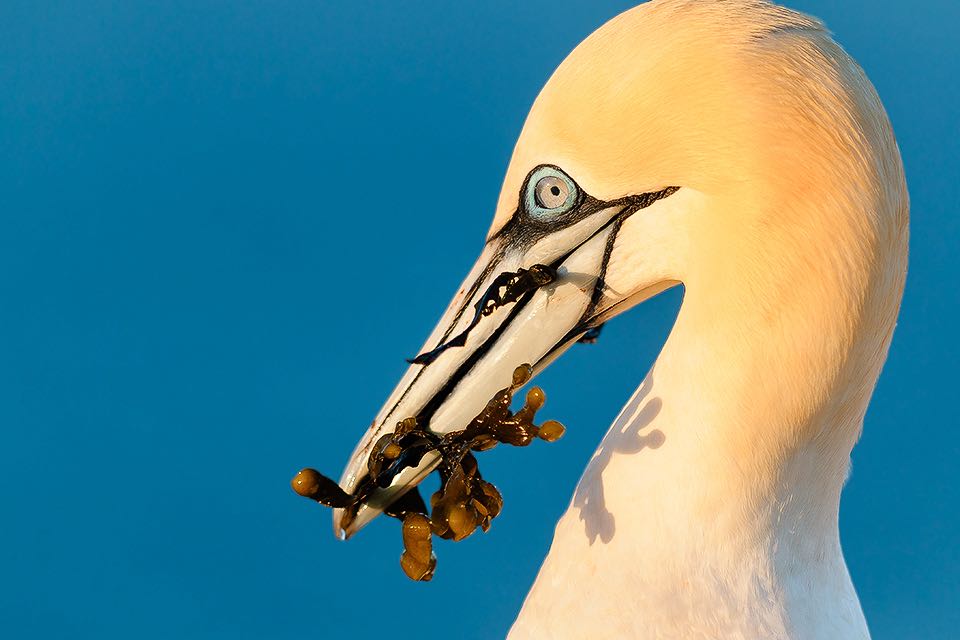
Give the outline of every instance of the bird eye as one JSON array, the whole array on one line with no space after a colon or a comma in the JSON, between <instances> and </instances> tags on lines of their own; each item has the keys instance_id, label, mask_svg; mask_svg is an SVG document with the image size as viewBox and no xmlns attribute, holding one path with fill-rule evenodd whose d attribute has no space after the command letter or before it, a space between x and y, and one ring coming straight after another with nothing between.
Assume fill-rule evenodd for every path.
<instances>
[{"instance_id":1,"label":"bird eye","mask_svg":"<svg viewBox=\"0 0 960 640\"><path fill-rule=\"evenodd\" d=\"M561 207L566 201L569 194L569 189L565 182L558 177L554 176L547 176L540 179L537 183L535 189L535 195L538 204L547 209L555 209Z\"/></svg>"},{"instance_id":2,"label":"bird eye","mask_svg":"<svg viewBox=\"0 0 960 640\"><path fill-rule=\"evenodd\" d=\"M578 199L578 187L570 177L557 167L550 165L541 165L531 172L526 183L526 193L524 199L527 213L533 218L548 219L560 214L565 213L574 207Z\"/></svg>"}]
</instances>

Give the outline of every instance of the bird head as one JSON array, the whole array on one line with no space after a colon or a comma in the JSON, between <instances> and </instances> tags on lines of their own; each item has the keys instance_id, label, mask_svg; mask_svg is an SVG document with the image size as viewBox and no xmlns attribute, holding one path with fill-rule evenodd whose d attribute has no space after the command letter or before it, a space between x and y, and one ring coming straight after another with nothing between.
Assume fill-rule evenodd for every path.
<instances>
[{"instance_id":1,"label":"bird head","mask_svg":"<svg viewBox=\"0 0 960 640\"><path fill-rule=\"evenodd\" d=\"M339 484L350 493L365 479L370 448L402 420L413 416L438 435L463 429L523 362L539 372L586 333L612 317L680 282L690 290L729 289L722 303L735 309L761 288L777 297L803 262L790 257L812 251L858 260L859 254L843 255L844 238L865 236L855 216L863 190L852 192L844 181L852 175L879 182L874 140L884 139L887 125L873 91L851 92L860 73L815 20L758 0L754 2L653 2L616 17L580 44L555 71L533 104L512 155L490 229L479 257L423 347L426 357L411 365L354 451ZM400 472L388 487L376 488L346 523L341 509L335 512L335 531L348 537L433 471L438 460L428 453L418 466ZM556 273L556 279L481 317L474 325L476 307L499 275L544 264ZM822 273L824 285L849 286L831 273ZM465 333L462 345L444 346ZM816 201L831 203L832 207L810 207Z\"/></svg>"}]
</instances>

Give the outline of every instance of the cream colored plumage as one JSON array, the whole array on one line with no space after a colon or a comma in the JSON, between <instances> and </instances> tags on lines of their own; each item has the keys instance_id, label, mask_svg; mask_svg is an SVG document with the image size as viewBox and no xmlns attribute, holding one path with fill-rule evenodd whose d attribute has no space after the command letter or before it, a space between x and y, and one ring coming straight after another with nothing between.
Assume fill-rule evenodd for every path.
<instances>
[{"instance_id":1,"label":"cream colored plumage","mask_svg":"<svg viewBox=\"0 0 960 640\"><path fill-rule=\"evenodd\" d=\"M685 286L684 302L672 332L648 377L605 437L557 528L551 550L511 632L511 638L866 638L868 630L843 559L838 534L839 497L868 402L888 350L906 274L909 205L899 153L883 107L864 74L816 20L760 0L656 0L622 14L591 35L561 64L533 105L509 165L489 241L517 210L517 194L532 166L559 165L589 194L607 200L676 184L679 192L626 219L614 238L599 308L605 318L680 282ZM479 374L456 388L458 408L436 413L455 424L489 397ZM378 420L381 424L418 383L429 395L429 368L406 376ZM573 283L547 295L534 320L548 322L579 291ZM519 336L491 361L487 373L536 359L514 345L534 340ZM355 486L358 473L347 471L344 486ZM359 454L378 433L374 428L358 449ZM536 260L544 250L531 250L524 265ZM465 303L462 289L450 309Z\"/></svg>"},{"instance_id":2,"label":"cream colored plumage","mask_svg":"<svg viewBox=\"0 0 960 640\"><path fill-rule=\"evenodd\" d=\"M606 457L604 469L588 467L577 493L589 493L602 484L603 504L572 505L558 526L553 546L510 637L777 638L861 638L869 635L840 551L837 522L840 492L868 402L889 345L906 272L908 203L899 154L882 106L862 72L814 19L762 2L661 1L643 5L612 20L570 54L538 98L517 147L506 182L516 181L527 165L558 156L599 193L616 193L632 185L684 184L667 211L617 240L635 247L628 259L660 262L640 267L660 280L682 281L687 289L679 318L647 381L601 445L596 460ZM661 434L662 446L618 454L624 433ZM609 541L583 535L609 513Z\"/></svg>"}]
</instances>

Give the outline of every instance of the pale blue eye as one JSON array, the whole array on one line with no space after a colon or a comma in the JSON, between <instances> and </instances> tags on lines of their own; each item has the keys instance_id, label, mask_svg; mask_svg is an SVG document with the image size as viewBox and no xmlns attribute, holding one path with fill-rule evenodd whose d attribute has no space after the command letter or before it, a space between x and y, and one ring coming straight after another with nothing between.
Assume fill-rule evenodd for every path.
<instances>
[{"instance_id":1,"label":"pale blue eye","mask_svg":"<svg viewBox=\"0 0 960 640\"><path fill-rule=\"evenodd\" d=\"M571 178L558 168L550 165L544 165L534 170L529 176L526 187L525 202L527 212L533 218L545 220L570 211L578 201L578 188Z\"/></svg>"}]
</instances>

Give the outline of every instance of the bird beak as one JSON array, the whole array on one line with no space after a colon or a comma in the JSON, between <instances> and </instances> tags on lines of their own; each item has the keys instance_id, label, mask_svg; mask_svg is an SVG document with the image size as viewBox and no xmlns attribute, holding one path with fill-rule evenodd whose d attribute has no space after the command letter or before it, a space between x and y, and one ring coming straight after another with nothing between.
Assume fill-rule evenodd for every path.
<instances>
[{"instance_id":1,"label":"bird beak","mask_svg":"<svg viewBox=\"0 0 960 640\"><path fill-rule=\"evenodd\" d=\"M418 424L440 435L464 429L498 391L510 385L513 369L528 362L535 375L588 332L619 311L624 299L604 286L618 234L625 220L645 205L634 196L606 203L589 198L577 219L547 230L515 217L487 241L482 252L418 356L412 363L355 449L339 482L345 491L363 498L352 510L335 509L334 532L341 538L349 537L420 482L438 465L437 453L428 453L416 467L407 467L394 476L387 486L373 486L367 471L368 457L375 443L384 435L393 433L399 422L415 416ZM655 196L665 197L673 192L668 188Z\"/></svg>"}]
</instances>

